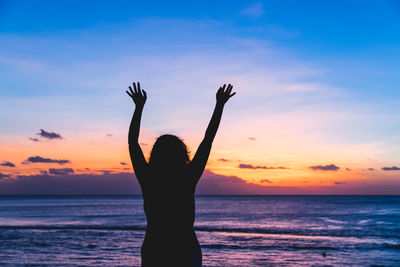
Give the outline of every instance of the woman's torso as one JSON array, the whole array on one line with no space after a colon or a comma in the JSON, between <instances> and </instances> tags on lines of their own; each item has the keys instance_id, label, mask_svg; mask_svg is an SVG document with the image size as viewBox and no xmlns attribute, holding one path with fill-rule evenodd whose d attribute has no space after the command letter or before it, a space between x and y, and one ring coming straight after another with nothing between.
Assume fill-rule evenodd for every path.
<instances>
[{"instance_id":1,"label":"woman's torso","mask_svg":"<svg viewBox=\"0 0 400 267\"><path fill-rule=\"evenodd\" d=\"M144 210L146 215L147 221L146 235L145 242L153 241L158 243L171 242L172 238L176 244L189 244L195 241L195 235L193 227L195 216L195 200L194 196L195 190L195 185L188 169L183 170L173 172L149 171L147 177L144 177L142 185L142 191L144 202Z\"/></svg>"}]
</instances>

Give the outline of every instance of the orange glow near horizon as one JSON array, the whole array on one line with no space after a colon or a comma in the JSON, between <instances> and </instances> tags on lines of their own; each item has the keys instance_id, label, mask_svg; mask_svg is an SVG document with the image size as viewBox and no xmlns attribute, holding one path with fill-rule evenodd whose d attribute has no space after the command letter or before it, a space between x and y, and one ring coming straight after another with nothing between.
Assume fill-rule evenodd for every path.
<instances>
[{"instance_id":1,"label":"orange glow near horizon","mask_svg":"<svg viewBox=\"0 0 400 267\"><path fill-rule=\"evenodd\" d=\"M207 168L218 175L238 177L249 183L265 186L282 186L306 188L311 187L340 185L342 186L376 180L377 174L381 177L381 182L387 181L396 182L392 174L380 171L380 162L358 161L365 152L361 146L356 150L347 149L346 159L342 153L342 147L331 147L321 150L329 151L329 155L323 155L320 148L306 143L291 147L289 138L279 139L275 136L275 141L265 141L258 137L246 138L239 132L236 137L239 141L235 143L233 133L226 138L218 137L212 150ZM0 167L0 172L7 175L35 175L52 168L72 168L76 174L102 174L105 170L112 173L133 172L130 161L127 143L123 131L111 137L105 135L93 134L73 135L64 140L52 140L35 143L23 137L18 138L10 137L9 143L15 143L11 145L2 144L2 153L7 156L7 160L16 164L16 168ZM38 163L22 164L30 156L40 156L45 158L70 160L72 162L63 165L51 163ZM152 145L157 135L145 130L144 136L141 140L144 153L147 159ZM191 157L195 154L197 144L202 140L197 136L188 136L185 140L191 152ZM333 163L341 168L336 171L311 170L310 166L320 165L325 166ZM239 168L240 164L244 164L246 168ZM270 136L267 140L273 140Z\"/></svg>"}]
</instances>

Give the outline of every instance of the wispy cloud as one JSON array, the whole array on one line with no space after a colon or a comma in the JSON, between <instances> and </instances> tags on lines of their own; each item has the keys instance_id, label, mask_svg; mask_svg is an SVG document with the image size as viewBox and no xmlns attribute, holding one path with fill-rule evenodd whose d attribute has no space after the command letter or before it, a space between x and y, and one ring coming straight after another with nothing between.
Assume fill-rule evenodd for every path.
<instances>
[{"instance_id":1,"label":"wispy cloud","mask_svg":"<svg viewBox=\"0 0 400 267\"><path fill-rule=\"evenodd\" d=\"M120 162L121 165L127 165L127 163L125 162Z\"/></svg>"},{"instance_id":2,"label":"wispy cloud","mask_svg":"<svg viewBox=\"0 0 400 267\"><path fill-rule=\"evenodd\" d=\"M248 140L255 141L257 139L253 137L248 137Z\"/></svg>"},{"instance_id":3,"label":"wispy cloud","mask_svg":"<svg viewBox=\"0 0 400 267\"><path fill-rule=\"evenodd\" d=\"M264 14L263 4L261 2L257 2L250 5L246 8L240 11L240 14L244 16L253 17L259 17Z\"/></svg>"},{"instance_id":4,"label":"wispy cloud","mask_svg":"<svg viewBox=\"0 0 400 267\"><path fill-rule=\"evenodd\" d=\"M335 181L334 184L337 185L343 185L348 183L345 182Z\"/></svg>"},{"instance_id":5,"label":"wispy cloud","mask_svg":"<svg viewBox=\"0 0 400 267\"><path fill-rule=\"evenodd\" d=\"M333 164L329 164L331 165L322 165L310 166L309 168L315 171L321 170L322 171L337 171L341 168Z\"/></svg>"},{"instance_id":6,"label":"wispy cloud","mask_svg":"<svg viewBox=\"0 0 400 267\"><path fill-rule=\"evenodd\" d=\"M242 169L266 169L270 170L279 169L288 169L290 168L279 166L281 167L275 167L259 166L254 166L251 164L239 164L238 167Z\"/></svg>"},{"instance_id":7,"label":"wispy cloud","mask_svg":"<svg viewBox=\"0 0 400 267\"><path fill-rule=\"evenodd\" d=\"M34 157L29 157L28 159L21 163L24 163L22 164L37 163L54 163L62 165L65 164L70 163L70 161L68 160L63 159L61 160L57 159L45 158L38 156L32 156Z\"/></svg>"},{"instance_id":8,"label":"wispy cloud","mask_svg":"<svg viewBox=\"0 0 400 267\"><path fill-rule=\"evenodd\" d=\"M4 162L0 163L0 166L11 167L15 167L15 164L11 163L13 162L6 161L2 161Z\"/></svg>"},{"instance_id":9,"label":"wispy cloud","mask_svg":"<svg viewBox=\"0 0 400 267\"><path fill-rule=\"evenodd\" d=\"M34 142L39 142L41 141L37 138L30 138L28 139Z\"/></svg>"}]
</instances>

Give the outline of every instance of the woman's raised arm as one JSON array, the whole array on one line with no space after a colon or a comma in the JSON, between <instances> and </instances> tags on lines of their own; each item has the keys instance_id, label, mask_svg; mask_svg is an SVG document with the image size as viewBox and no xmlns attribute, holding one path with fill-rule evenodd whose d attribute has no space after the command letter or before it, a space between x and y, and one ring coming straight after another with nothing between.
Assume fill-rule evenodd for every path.
<instances>
[{"instance_id":1,"label":"woman's raised arm","mask_svg":"<svg viewBox=\"0 0 400 267\"><path fill-rule=\"evenodd\" d=\"M129 150L132 163L136 176L140 184L142 183L143 174L147 166L147 163L145 159L141 148L138 141L139 137L140 125L143 108L145 103L147 99L147 95L145 91L140 89L140 84L138 81L137 86L133 82L133 91L131 86L129 86L129 91L125 92L131 97L135 104L135 109L130 125L128 137Z\"/></svg>"},{"instance_id":2,"label":"woman's raised arm","mask_svg":"<svg viewBox=\"0 0 400 267\"><path fill-rule=\"evenodd\" d=\"M227 88L225 83L224 86L219 88L216 95L216 105L212 116L206 131L204 138L198 148L194 157L190 164L191 170L196 180L195 182L197 183L201 176L203 172L207 162L210 153L211 147L219 126L223 111L224 106L229 99L237 93L231 93L233 87L230 83Z\"/></svg>"}]
</instances>

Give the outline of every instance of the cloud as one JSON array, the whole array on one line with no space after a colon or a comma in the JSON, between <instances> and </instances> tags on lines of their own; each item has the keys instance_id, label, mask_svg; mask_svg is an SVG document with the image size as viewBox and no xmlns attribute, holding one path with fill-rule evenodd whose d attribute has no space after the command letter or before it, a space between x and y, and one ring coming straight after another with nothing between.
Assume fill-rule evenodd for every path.
<instances>
[{"instance_id":1,"label":"cloud","mask_svg":"<svg viewBox=\"0 0 400 267\"><path fill-rule=\"evenodd\" d=\"M267 186L251 183L248 182L236 176L226 176L217 174L212 172L208 170L205 170L203 175L198 184L196 190L196 194L224 195L235 194L307 194L307 191L296 187Z\"/></svg>"},{"instance_id":2,"label":"cloud","mask_svg":"<svg viewBox=\"0 0 400 267\"><path fill-rule=\"evenodd\" d=\"M70 173L57 175L49 175L44 172L38 175L18 176L12 179L7 179L0 181L0 194L9 194L13 195L24 194L39 194L44 195L48 194L55 195L130 195L141 194L141 190L134 173L114 173L92 174L76 174ZM197 186L196 190L196 194L224 195L235 194L306 194L306 191L299 188L293 187L266 186L250 183L236 176L226 176L216 174L208 170L205 170L202 177Z\"/></svg>"},{"instance_id":3,"label":"cloud","mask_svg":"<svg viewBox=\"0 0 400 267\"><path fill-rule=\"evenodd\" d=\"M258 167L259 166L255 167L253 165L249 164L239 164L238 167L244 169L257 169Z\"/></svg>"},{"instance_id":4,"label":"cloud","mask_svg":"<svg viewBox=\"0 0 400 267\"><path fill-rule=\"evenodd\" d=\"M30 157L22 163L24 164L35 163L54 163L62 165L71 162L68 160L59 160L55 159L45 158L38 156L33 156L35 157Z\"/></svg>"},{"instance_id":5,"label":"cloud","mask_svg":"<svg viewBox=\"0 0 400 267\"><path fill-rule=\"evenodd\" d=\"M286 167L275 167L259 166L254 166L250 164L239 164L238 167L242 169L290 169Z\"/></svg>"},{"instance_id":6,"label":"cloud","mask_svg":"<svg viewBox=\"0 0 400 267\"><path fill-rule=\"evenodd\" d=\"M15 164L12 163L7 161L2 161L4 162L0 163L0 166L11 167L15 167Z\"/></svg>"},{"instance_id":7,"label":"cloud","mask_svg":"<svg viewBox=\"0 0 400 267\"><path fill-rule=\"evenodd\" d=\"M147 146L149 145L146 143L140 143L140 145Z\"/></svg>"},{"instance_id":8,"label":"cloud","mask_svg":"<svg viewBox=\"0 0 400 267\"><path fill-rule=\"evenodd\" d=\"M372 168L368 168L368 171L374 171L376 169Z\"/></svg>"},{"instance_id":9,"label":"cloud","mask_svg":"<svg viewBox=\"0 0 400 267\"><path fill-rule=\"evenodd\" d=\"M342 182L336 181L333 183L336 185L341 185L346 184L346 182Z\"/></svg>"},{"instance_id":10,"label":"cloud","mask_svg":"<svg viewBox=\"0 0 400 267\"><path fill-rule=\"evenodd\" d=\"M351 171L351 169L347 167L346 169L347 171Z\"/></svg>"},{"instance_id":11,"label":"cloud","mask_svg":"<svg viewBox=\"0 0 400 267\"><path fill-rule=\"evenodd\" d=\"M261 2L257 2L252 4L246 8L240 11L240 14L245 16L254 17L258 17L264 14L263 6Z\"/></svg>"},{"instance_id":12,"label":"cloud","mask_svg":"<svg viewBox=\"0 0 400 267\"><path fill-rule=\"evenodd\" d=\"M5 174L0 173L0 179L7 178L10 176Z\"/></svg>"},{"instance_id":13,"label":"cloud","mask_svg":"<svg viewBox=\"0 0 400 267\"><path fill-rule=\"evenodd\" d=\"M257 139L253 137L248 137L248 140L255 141Z\"/></svg>"},{"instance_id":14,"label":"cloud","mask_svg":"<svg viewBox=\"0 0 400 267\"><path fill-rule=\"evenodd\" d=\"M71 168L57 168L59 169L53 168L49 168L49 173L55 175L60 175L73 174L74 172L75 171Z\"/></svg>"},{"instance_id":15,"label":"cloud","mask_svg":"<svg viewBox=\"0 0 400 267\"><path fill-rule=\"evenodd\" d=\"M3 180L0 181L0 194L4 194L19 195L23 194L40 195L119 195L128 195L141 194L140 186L136 180L134 174L130 173L119 173L115 174L103 174L99 175L91 174L78 174L52 175L42 174L38 175L18 176L16 178Z\"/></svg>"},{"instance_id":16,"label":"cloud","mask_svg":"<svg viewBox=\"0 0 400 267\"><path fill-rule=\"evenodd\" d=\"M120 162L121 165L126 165L128 164L124 162Z\"/></svg>"},{"instance_id":17,"label":"cloud","mask_svg":"<svg viewBox=\"0 0 400 267\"><path fill-rule=\"evenodd\" d=\"M230 160L223 158L219 158L218 161L225 162L230 162Z\"/></svg>"},{"instance_id":18,"label":"cloud","mask_svg":"<svg viewBox=\"0 0 400 267\"><path fill-rule=\"evenodd\" d=\"M39 133L36 134L44 138L51 139L63 139L63 137L61 135L54 132L48 132L42 129L41 128Z\"/></svg>"},{"instance_id":19,"label":"cloud","mask_svg":"<svg viewBox=\"0 0 400 267\"><path fill-rule=\"evenodd\" d=\"M0 194L15 195L85 195L137 195L141 194L141 189L133 173L126 172L118 173L92 174L81 174L49 175L45 172L39 175L18 176L8 179L2 179L10 176L0 173ZM361 194L369 194L374 195L391 194L398 195L400 191L400 185L383 185L381 184L353 186L342 184L338 186L341 182L329 186L300 188L300 187L281 186L261 185L248 182L237 176L227 176L221 175L205 170L196 188L196 194L217 195L251 194L264 195L281 195L286 194L290 195L327 194L333 195L344 194L348 195Z\"/></svg>"},{"instance_id":20,"label":"cloud","mask_svg":"<svg viewBox=\"0 0 400 267\"><path fill-rule=\"evenodd\" d=\"M112 137L114 135L112 134L107 134L106 136L108 137Z\"/></svg>"},{"instance_id":21,"label":"cloud","mask_svg":"<svg viewBox=\"0 0 400 267\"><path fill-rule=\"evenodd\" d=\"M110 174L114 174L119 172L115 170L105 169L93 169L90 171L97 173L97 175ZM114 168L120 170L122 169L119 168ZM86 169L89 170L89 168ZM131 169L129 168L128 168L129 170Z\"/></svg>"},{"instance_id":22,"label":"cloud","mask_svg":"<svg viewBox=\"0 0 400 267\"><path fill-rule=\"evenodd\" d=\"M40 142L40 140L36 138L29 138L30 140L36 142Z\"/></svg>"},{"instance_id":23,"label":"cloud","mask_svg":"<svg viewBox=\"0 0 400 267\"><path fill-rule=\"evenodd\" d=\"M382 170L387 171L396 171L400 170L400 168L395 166L391 166L393 167L383 167Z\"/></svg>"},{"instance_id":24,"label":"cloud","mask_svg":"<svg viewBox=\"0 0 400 267\"><path fill-rule=\"evenodd\" d=\"M273 183L271 181L267 179L264 179L259 182L263 183Z\"/></svg>"},{"instance_id":25,"label":"cloud","mask_svg":"<svg viewBox=\"0 0 400 267\"><path fill-rule=\"evenodd\" d=\"M329 164L331 165L323 165L325 166L321 165L311 166L309 168L315 171L321 170L324 171L336 171L340 169L341 168L333 164Z\"/></svg>"}]
</instances>

